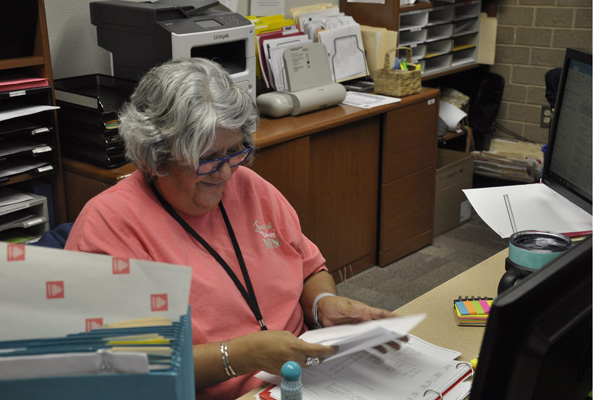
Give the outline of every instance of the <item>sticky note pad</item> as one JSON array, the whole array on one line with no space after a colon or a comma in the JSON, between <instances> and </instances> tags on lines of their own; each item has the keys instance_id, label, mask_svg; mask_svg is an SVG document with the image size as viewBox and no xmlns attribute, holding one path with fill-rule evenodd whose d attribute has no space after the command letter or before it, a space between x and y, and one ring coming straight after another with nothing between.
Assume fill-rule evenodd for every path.
<instances>
[{"instance_id":1,"label":"sticky note pad","mask_svg":"<svg viewBox=\"0 0 600 400\"><path fill-rule=\"evenodd\" d=\"M464 304L462 301L456 301L455 304L457 308L461 315L468 315L469 313Z\"/></svg>"},{"instance_id":2,"label":"sticky note pad","mask_svg":"<svg viewBox=\"0 0 600 400\"><path fill-rule=\"evenodd\" d=\"M479 301L471 301L473 302L469 302L472 304L476 311L477 315L484 315L486 314Z\"/></svg>"},{"instance_id":3,"label":"sticky note pad","mask_svg":"<svg viewBox=\"0 0 600 400\"><path fill-rule=\"evenodd\" d=\"M474 306L472 302L468 301L466 302L464 302L464 304L467 310L469 315L477 315L477 311Z\"/></svg>"},{"instance_id":4,"label":"sticky note pad","mask_svg":"<svg viewBox=\"0 0 600 400\"><path fill-rule=\"evenodd\" d=\"M490 309L490 305L487 300L479 300L479 302L485 314L489 314Z\"/></svg>"}]
</instances>

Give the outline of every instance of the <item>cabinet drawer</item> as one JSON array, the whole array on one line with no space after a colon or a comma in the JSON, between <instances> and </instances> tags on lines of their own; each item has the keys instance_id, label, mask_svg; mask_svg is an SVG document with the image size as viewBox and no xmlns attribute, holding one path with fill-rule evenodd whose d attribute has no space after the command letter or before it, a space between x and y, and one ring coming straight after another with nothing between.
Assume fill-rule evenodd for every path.
<instances>
[{"instance_id":1,"label":"cabinet drawer","mask_svg":"<svg viewBox=\"0 0 600 400\"><path fill-rule=\"evenodd\" d=\"M421 170L435 165L436 161L438 109L438 99L434 98L400 109L388 113L385 122L382 147L382 183L389 183Z\"/></svg>"},{"instance_id":2,"label":"cabinet drawer","mask_svg":"<svg viewBox=\"0 0 600 400\"><path fill-rule=\"evenodd\" d=\"M435 167L430 167L401 179L381 186L380 238L379 265L383 266L433 242L433 212L435 192Z\"/></svg>"}]
</instances>

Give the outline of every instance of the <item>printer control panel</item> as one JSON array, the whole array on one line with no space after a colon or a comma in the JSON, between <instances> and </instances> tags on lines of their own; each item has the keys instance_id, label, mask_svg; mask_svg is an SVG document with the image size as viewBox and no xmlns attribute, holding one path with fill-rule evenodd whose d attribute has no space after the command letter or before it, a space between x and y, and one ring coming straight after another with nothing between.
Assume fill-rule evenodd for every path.
<instances>
[{"instance_id":1,"label":"printer control panel","mask_svg":"<svg viewBox=\"0 0 600 400\"><path fill-rule=\"evenodd\" d=\"M169 20L157 22L166 29L175 34L184 34L222 30L237 27L248 26L253 27L252 23L241 15L236 13L226 12L219 12L215 13L208 13L185 19Z\"/></svg>"}]
</instances>

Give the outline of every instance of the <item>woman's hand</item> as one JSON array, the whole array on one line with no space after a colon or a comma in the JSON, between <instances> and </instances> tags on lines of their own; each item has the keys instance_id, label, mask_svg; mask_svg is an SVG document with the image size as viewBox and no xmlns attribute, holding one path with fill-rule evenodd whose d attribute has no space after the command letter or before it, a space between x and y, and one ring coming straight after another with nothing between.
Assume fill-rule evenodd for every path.
<instances>
[{"instance_id":1,"label":"woman's hand","mask_svg":"<svg viewBox=\"0 0 600 400\"><path fill-rule=\"evenodd\" d=\"M273 374L278 375L283 364L288 361L295 361L305 368L308 355L321 360L336 353L336 347L308 343L298 338L289 331L261 331L236 338L229 341L229 357L231 365L239 375L260 370Z\"/></svg>"},{"instance_id":2,"label":"woman's hand","mask_svg":"<svg viewBox=\"0 0 600 400\"><path fill-rule=\"evenodd\" d=\"M318 314L319 320L323 327L345 324L350 324L385 318L396 317L392 312L382 309L369 306L367 304L341 296L328 296L320 299L318 303Z\"/></svg>"},{"instance_id":3,"label":"woman's hand","mask_svg":"<svg viewBox=\"0 0 600 400\"><path fill-rule=\"evenodd\" d=\"M340 296L328 296L320 299L318 303L318 314L320 322L324 327L342 324L349 324L385 318L397 317L398 316L389 311L382 309L369 306L361 302ZM378 351L383 354L387 353L388 349L395 351L400 350L401 346L401 342L408 343L408 336L404 336L388 343L374 347Z\"/></svg>"}]
</instances>

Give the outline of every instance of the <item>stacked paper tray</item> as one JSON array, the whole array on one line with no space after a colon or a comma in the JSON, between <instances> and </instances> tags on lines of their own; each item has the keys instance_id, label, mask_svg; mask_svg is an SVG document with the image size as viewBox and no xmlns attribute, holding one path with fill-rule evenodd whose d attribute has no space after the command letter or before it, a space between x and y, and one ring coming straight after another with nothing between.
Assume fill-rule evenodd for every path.
<instances>
[{"instance_id":1,"label":"stacked paper tray","mask_svg":"<svg viewBox=\"0 0 600 400\"><path fill-rule=\"evenodd\" d=\"M128 99L136 83L135 81L99 74L94 74L62 79L54 81L56 102L61 108L58 112L58 116L62 138L61 143L63 154L72 158L108 169L115 168L126 164L124 143L118 132L119 125L118 116L119 110Z\"/></svg>"},{"instance_id":2,"label":"stacked paper tray","mask_svg":"<svg viewBox=\"0 0 600 400\"><path fill-rule=\"evenodd\" d=\"M170 328L172 339L170 345L172 349L170 362L162 365L153 364L150 359L150 374L117 374L108 372L103 374L70 376L47 378L2 380L0 375L0 388L1 398L26 400L31 399L60 400L70 399L103 400L133 399L168 400L191 400L195 398L193 365L193 358L190 311L188 307L188 313L182 317L170 327L149 327L125 328L130 335L153 333ZM65 337L64 339L72 339L74 349L84 333ZM0 349L6 346L7 342L0 342ZM105 333L112 335L114 331Z\"/></svg>"},{"instance_id":3,"label":"stacked paper tray","mask_svg":"<svg viewBox=\"0 0 600 400\"><path fill-rule=\"evenodd\" d=\"M454 301L454 313L458 325L465 326L485 326L489 314L493 299L485 297L478 297L464 298L458 297L460 298Z\"/></svg>"}]
</instances>

